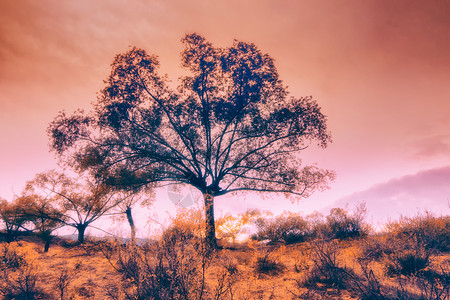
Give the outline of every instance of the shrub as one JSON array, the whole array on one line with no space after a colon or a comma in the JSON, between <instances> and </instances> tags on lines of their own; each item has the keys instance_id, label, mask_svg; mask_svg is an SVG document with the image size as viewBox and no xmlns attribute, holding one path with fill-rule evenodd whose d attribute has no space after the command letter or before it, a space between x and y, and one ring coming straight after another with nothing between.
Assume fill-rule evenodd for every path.
<instances>
[{"instance_id":1,"label":"shrub","mask_svg":"<svg viewBox=\"0 0 450 300\"><path fill-rule=\"evenodd\" d=\"M213 299L233 299L235 295L235 284L241 280L241 274L238 267L237 261L229 258L226 253L219 261L219 269L215 272L216 274L217 282L213 290Z\"/></svg>"},{"instance_id":2,"label":"shrub","mask_svg":"<svg viewBox=\"0 0 450 300\"><path fill-rule=\"evenodd\" d=\"M416 275L419 271L423 270L430 264L429 253L415 249L417 250L413 251L407 251L394 254L386 266L388 276L389 275L399 275L399 274L407 276L410 275Z\"/></svg>"},{"instance_id":3,"label":"shrub","mask_svg":"<svg viewBox=\"0 0 450 300\"><path fill-rule=\"evenodd\" d=\"M57 281L55 285L56 289L59 291L59 295L61 300L65 299L68 292L69 286L70 285L73 278L73 274L70 273L68 269L63 269L59 274L58 278L57 276Z\"/></svg>"},{"instance_id":4,"label":"shrub","mask_svg":"<svg viewBox=\"0 0 450 300\"><path fill-rule=\"evenodd\" d=\"M4 272L2 278L0 278L3 283L4 284L0 284L0 292L4 297L3 299L7 300L11 299L20 300L34 300L40 299L44 300L55 299L50 294L45 293L41 287L37 285L38 274L35 269L35 267L27 265L27 266L19 268L14 276L8 272Z\"/></svg>"},{"instance_id":5,"label":"shrub","mask_svg":"<svg viewBox=\"0 0 450 300\"><path fill-rule=\"evenodd\" d=\"M430 212L425 212L425 214L420 214L414 217L403 217L398 221L394 221L387 224L386 227L387 231L392 237L404 240L408 240L415 239L418 243L422 245L427 249L431 249L446 252L450 250L450 242L448 237L450 236L450 216L435 217Z\"/></svg>"},{"instance_id":6,"label":"shrub","mask_svg":"<svg viewBox=\"0 0 450 300\"><path fill-rule=\"evenodd\" d=\"M442 267L440 272L433 270L420 271L416 279L416 283L419 288L424 299L449 299L450 293L450 273Z\"/></svg>"},{"instance_id":7,"label":"shrub","mask_svg":"<svg viewBox=\"0 0 450 300\"><path fill-rule=\"evenodd\" d=\"M124 279L120 287L109 287L108 294L117 294L119 290L124 293L126 299L199 299L201 294L206 293L206 287L204 275L209 264L211 255L202 239L193 235L190 229L178 226L167 229L163 234L160 241L139 246L133 244L124 246L118 245L103 246L102 251L118 272L122 274Z\"/></svg>"},{"instance_id":8,"label":"shrub","mask_svg":"<svg viewBox=\"0 0 450 300\"><path fill-rule=\"evenodd\" d=\"M257 209L250 209L245 212L235 216L230 214L226 214L222 217L216 220L216 234L219 239L225 241L233 243L237 241L243 241L250 237L250 234L252 234L251 225L259 218L263 215L267 215L267 212L263 212Z\"/></svg>"},{"instance_id":9,"label":"shrub","mask_svg":"<svg viewBox=\"0 0 450 300\"><path fill-rule=\"evenodd\" d=\"M377 300L392 299L387 297L383 291L382 292L383 287L380 281L380 279L375 276L375 274L371 268L369 268L369 261L365 259L359 259L358 261L362 274L361 276L352 275L350 279L351 283L350 290L357 294L361 300Z\"/></svg>"},{"instance_id":10,"label":"shrub","mask_svg":"<svg viewBox=\"0 0 450 300\"><path fill-rule=\"evenodd\" d=\"M270 252L268 252L263 255L258 255L255 264L255 270L257 274L263 274L267 275L274 276L281 274L285 269L285 265L276 259L272 257Z\"/></svg>"},{"instance_id":11,"label":"shrub","mask_svg":"<svg viewBox=\"0 0 450 300\"><path fill-rule=\"evenodd\" d=\"M370 230L370 226L364 222L366 215L366 210L365 203L360 203L356 208L353 214L349 214L345 209L339 208L335 208L331 209L330 214L326 217L327 223L325 236L332 238L343 239L354 237L359 237L366 236Z\"/></svg>"},{"instance_id":12,"label":"shrub","mask_svg":"<svg viewBox=\"0 0 450 300\"><path fill-rule=\"evenodd\" d=\"M286 213L273 219L266 219L260 218L255 221L255 223L258 229L256 236L257 240L269 240L269 243L276 243L283 242L286 244L290 244L302 242L308 237L310 236L310 229L306 220L301 216L297 214L291 213Z\"/></svg>"},{"instance_id":13,"label":"shrub","mask_svg":"<svg viewBox=\"0 0 450 300\"><path fill-rule=\"evenodd\" d=\"M389 249L387 248L385 244L378 239L369 237L368 237L362 240L362 242L361 246L360 246L362 251L361 256L357 259L362 262L365 261L365 262L375 260L380 260L386 252L390 253Z\"/></svg>"},{"instance_id":14,"label":"shrub","mask_svg":"<svg viewBox=\"0 0 450 300\"><path fill-rule=\"evenodd\" d=\"M339 244L335 241L328 242L320 241L313 243L311 255L311 259L313 263L308 275L301 284L308 287L317 287L317 283L321 283L339 289L349 288L352 279L356 277L353 271L345 266L341 266L338 262L337 258L339 251Z\"/></svg>"},{"instance_id":15,"label":"shrub","mask_svg":"<svg viewBox=\"0 0 450 300\"><path fill-rule=\"evenodd\" d=\"M8 268L16 269L26 265L27 263L26 264L25 256L17 251L17 248L15 244L11 243L12 244L5 244L1 245L3 246L0 253L0 269Z\"/></svg>"}]
</instances>

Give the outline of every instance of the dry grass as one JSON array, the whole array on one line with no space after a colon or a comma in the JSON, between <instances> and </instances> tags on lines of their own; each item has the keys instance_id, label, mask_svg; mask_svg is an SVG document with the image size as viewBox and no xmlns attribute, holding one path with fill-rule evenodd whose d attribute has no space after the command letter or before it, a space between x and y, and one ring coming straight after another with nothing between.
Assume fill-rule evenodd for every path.
<instances>
[{"instance_id":1,"label":"dry grass","mask_svg":"<svg viewBox=\"0 0 450 300\"><path fill-rule=\"evenodd\" d=\"M341 242L337 241L327 244L327 249L308 243L283 246L272 246L249 244L233 250L225 248L217 252L212 258L205 271L206 283L203 299L364 299L360 293L368 294L370 289L379 289L380 299L440 299L431 297L423 297L419 282L406 277L389 277L386 272L386 259L368 261L364 266L359 258L363 257L362 240L354 240ZM64 247L60 245L53 245L48 253L44 253L38 241L29 239L9 244L1 244L2 251L6 247L24 260L36 277L36 288L42 296L28 299L115 299L126 299L125 294L120 292L123 287L117 284L125 280L111 264L114 260L109 261L101 251L96 251L98 245L90 244L83 246ZM340 285L332 283L333 277L324 280L312 274L319 263L317 253L319 248L325 256L334 251L336 266L346 271L349 277L343 273L336 274L347 280ZM440 253L431 255L428 270L438 271L442 267L449 268L450 254ZM18 270L22 269L18 266L9 271L9 280L13 281L22 276ZM314 284L305 284L306 280L316 280ZM334 272L327 268L324 272ZM365 299L377 299L374 297Z\"/></svg>"},{"instance_id":2,"label":"dry grass","mask_svg":"<svg viewBox=\"0 0 450 300\"><path fill-rule=\"evenodd\" d=\"M450 277L450 253L429 247L430 243L424 244L414 236L410 239L390 233L377 236L369 236L343 240L327 240L317 239L295 244L276 244L270 245L254 241L243 244L221 242L221 249L212 254L204 249L201 239L191 230L172 230L164 234L160 242L154 242L144 247L120 244L116 242L89 242L81 247L57 239L48 252L43 252L43 243L38 239L26 236L14 243L0 243L0 299L200 299L401 299L449 299ZM427 262L419 264L425 257Z\"/></svg>"}]
</instances>

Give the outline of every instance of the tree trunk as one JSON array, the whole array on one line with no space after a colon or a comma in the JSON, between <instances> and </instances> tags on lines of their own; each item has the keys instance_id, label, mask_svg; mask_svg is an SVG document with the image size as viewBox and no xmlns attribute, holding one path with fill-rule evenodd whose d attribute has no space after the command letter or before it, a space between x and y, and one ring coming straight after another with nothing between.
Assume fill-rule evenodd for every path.
<instances>
[{"instance_id":1,"label":"tree trunk","mask_svg":"<svg viewBox=\"0 0 450 300\"><path fill-rule=\"evenodd\" d=\"M87 225L85 224L77 224L76 228L78 231L78 242L79 244L83 244L85 240L85 231L87 227Z\"/></svg>"},{"instance_id":2,"label":"tree trunk","mask_svg":"<svg viewBox=\"0 0 450 300\"><path fill-rule=\"evenodd\" d=\"M214 206L214 196L207 192L203 194L204 198L205 208L206 234L205 232L206 238L206 242L207 246L211 249L217 249L217 242L215 232Z\"/></svg>"},{"instance_id":3,"label":"tree trunk","mask_svg":"<svg viewBox=\"0 0 450 300\"><path fill-rule=\"evenodd\" d=\"M54 237L55 236L51 235L51 231L43 231L45 232L41 232L38 236L40 236L44 241L45 242L44 247L44 252L48 252L49 250L49 248Z\"/></svg>"},{"instance_id":4,"label":"tree trunk","mask_svg":"<svg viewBox=\"0 0 450 300\"><path fill-rule=\"evenodd\" d=\"M45 243L44 250L44 252L48 252L49 250L50 245L51 243L52 237L51 237L44 239Z\"/></svg>"},{"instance_id":5,"label":"tree trunk","mask_svg":"<svg viewBox=\"0 0 450 300\"><path fill-rule=\"evenodd\" d=\"M132 213L131 207L127 207L126 212L127 219L129 223L131 232L131 240L134 245L136 242L136 230L133 218Z\"/></svg>"}]
</instances>

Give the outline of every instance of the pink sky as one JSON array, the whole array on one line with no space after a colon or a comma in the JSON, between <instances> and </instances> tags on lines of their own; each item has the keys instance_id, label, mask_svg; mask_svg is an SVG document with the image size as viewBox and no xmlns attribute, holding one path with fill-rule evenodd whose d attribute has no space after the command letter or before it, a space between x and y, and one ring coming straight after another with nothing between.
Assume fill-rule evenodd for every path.
<instances>
[{"instance_id":1,"label":"pink sky","mask_svg":"<svg viewBox=\"0 0 450 300\"><path fill-rule=\"evenodd\" d=\"M11 200L13 192L20 193L24 183L39 172L55 167L56 161L48 151L46 127L61 109L70 112L78 108L89 108L108 73L114 55L127 50L129 46L137 46L160 56L162 71L175 81L180 71L179 53L182 47L180 40L186 33L198 32L218 46L228 46L236 39L255 43L260 49L274 57L281 77L295 96L314 96L328 117L334 142L325 150L311 148L304 154L305 162L317 162L320 167L336 170L338 178L329 191L315 194L294 207L307 211L321 208L355 193L371 190L373 186L427 170L444 170L443 176L448 176L450 161L450 2L445 0L428 1L414 0L392 1L388 0L366 1L355 0L337 1L263 1L259 0L233 1L137 1L112 0L97 1L24 0L20 1L0 1L0 196ZM438 213L449 213L450 188L432 196ZM253 198L243 203L246 207L259 205L276 211L295 208L288 202L281 207L278 200L260 202ZM245 209L233 202L218 198L218 209ZM431 177L419 176L425 189ZM410 198L423 199L418 196L411 194Z\"/></svg>"}]
</instances>

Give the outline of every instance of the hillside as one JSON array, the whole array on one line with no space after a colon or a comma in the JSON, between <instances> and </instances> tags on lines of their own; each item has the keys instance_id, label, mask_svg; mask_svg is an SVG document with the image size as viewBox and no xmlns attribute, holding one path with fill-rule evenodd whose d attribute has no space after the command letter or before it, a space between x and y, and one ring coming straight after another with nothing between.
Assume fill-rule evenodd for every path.
<instances>
[{"instance_id":1,"label":"hillside","mask_svg":"<svg viewBox=\"0 0 450 300\"><path fill-rule=\"evenodd\" d=\"M19 237L17 241L0 244L0 295L5 299L448 299L450 286L449 219L424 216L391 224L390 230L382 234L356 236L349 238L310 237L301 242L293 243L252 240L241 244L222 241L220 249L211 252L191 228L174 226L167 230L159 240L140 246L113 241L89 240L82 246L67 240L56 238L48 253L43 252L43 243L38 239L31 237Z\"/></svg>"}]
</instances>

